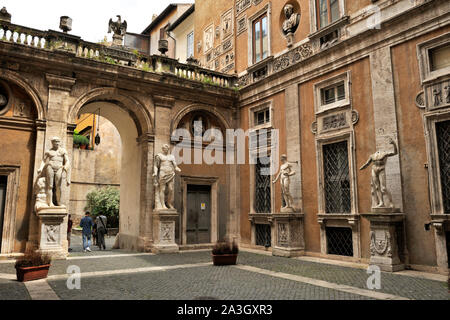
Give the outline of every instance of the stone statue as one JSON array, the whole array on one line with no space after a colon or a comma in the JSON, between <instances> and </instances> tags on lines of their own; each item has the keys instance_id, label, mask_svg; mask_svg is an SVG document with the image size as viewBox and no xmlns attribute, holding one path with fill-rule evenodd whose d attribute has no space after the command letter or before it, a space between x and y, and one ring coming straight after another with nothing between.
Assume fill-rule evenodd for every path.
<instances>
[{"instance_id":1,"label":"stone statue","mask_svg":"<svg viewBox=\"0 0 450 320\"><path fill-rule=\"evenodd\" d=\"M394 156L398 154L397 146L391 137L388 142L394 146L394 152L382 151L377 151L368 158L367 162L359 169L362 170L369 166L370 163L373 163L371 177L372 208L378 208L385 207L394 208L392 201L392 197L386 187L386 177L385 168L388 157ZM386 203L384 199L385 195L387 199Z\"/></svg>"},{"instance_id":2,"label":"stone statue","mask_svg":"<svg viewBox=\"0 0 450 320\"><path fill-rule=\"evenodd\" d=\"M294 9L293 5L287 3L284 7L285 20L283 23L282 28L285 35L291 34L295 32L299 24L300 18L300 14L296 13L294 13Z\"/></svg>"},{"instance_id":3,"label":"stone statue","mask_svg":"<svg viewBox=\"0 0 450 320\"><path fill-rule=\"evenodd\" d=\"M35 185L35 211L38 212L42 208L48 207L47 201L45 177L38 177L38 178Z\"/></svg>"},{"instance_id":4,"label":"stone statue","mask_svg":"<svg viewBox=\"0 0 450 320\"><path fill-rule=\"evenodd\" d=\"M48 206L61 206L61 186L64 170L66 173L67 185L70 185L70 181L69 174L70 166L68 154L66 150L60 146L61 141L59 137L53 137L51 140L52 148L46 151L41 165L38 171L39 178L45 177L45 183L46 201ZM53 188L55 192L55 204L53 201Z\"/></svg>"},{"instance_id":5,"label":"stone statue","mask_svg":"<svg viewBox=\"0 0 450 320\"><path fill-rule=\"evenodd\" d=\"M117 15L118 20L114 22L111 18L109 21L108 28L108 33L114 32L113 33L113 46L117 46L118 47L122 46L122 44L123 38L126 33L127 27L127 23L124 19L123 23L120 15Z\"/></svg>"},{"instance_id":6,"label":"stone statue","mask_svg":"<svg viewBox=\"0 0 450 320\"><path fill-rule=\"evenodd\" d=\"M174 187L174 179L176 172L181 172L181 169L176 165L175 157L171 154L169 154L169 147L166 143L162 147L162 153L157 154L155 158L154 169L153 178L154 176L154 184L156 188L155 193L155 209L158 210L170 209L174 209L173 205ZM167 191L167 199L166 196L166 189Z\"/></svg>"},{"instance_id":7,"label":"stone statue","mask_svg":"<svg viewBox=\"0 0 450 320\"><path fill-rule=\"evenodd\" d=\"M273 182L274 183L281 177L281 186L282 196L286 205L280 209L282 212L289 211L293 211L293 200L289 190L290 182L290 176L294 176L296 172L292 168L291 164L289 163L285 154L281 155L281 160L282 166L281 164L280 170L277 176Z\"/></svg>"},{"instance_id":8,"label":"stone statue","mask_svg":"<svg viewBox=\"0 0 450 320\"><path fill-rule=\"evenodd\" d=\"M108 33L114 32L114 35L118 35L123 37L126 33L127 27L127 23L124 19L123 23L121 20L121 16L119 15L117 15L118 20L114 22L113 23L112 17L109 21L108 28Z\"/></svg>"}]
</instances>

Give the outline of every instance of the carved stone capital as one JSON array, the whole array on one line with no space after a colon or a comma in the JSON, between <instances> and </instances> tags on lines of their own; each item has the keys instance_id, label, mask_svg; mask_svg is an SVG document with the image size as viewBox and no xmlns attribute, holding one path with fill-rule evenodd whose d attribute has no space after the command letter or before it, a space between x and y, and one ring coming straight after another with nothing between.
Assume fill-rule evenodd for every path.
<instances>
[{"instance_id":1,"label":"carved stone capital","mask_svg":"<svg viewBox=\"0 0 450 320\"><path fill-rule=\"evenodd\" d=\"M153 95L153 101L156 107L160 107L171 108L175 105L175 99L171 97L159 95Z\"/></svg>"},{"instance_id":2,"label":"carved stone capital","mask_svg":"<svg viewBox=\"0 0 450 320\"><path fill-rule=\"evenodd\" d=\"M153 134L148 133L144 133L135 140L139 143L138 144L146 143L150 143L155 141L155 138Z\"/></svg>"},{"instance_id":3,"label":"carved stone capital","mask_svg":"<svg viewBox=\"0 0 450 320\"><path fill-rule=\"evenodd\" d=\"M50 74L46 74L46 80L48 81L50 90L51 89L53 89L70 92L72 87L75 83L76 79L68 77Z\"/></svg>"},{"instance_id":4,"label":"carved stone capital","mask_svg":"<svg viewBox=\"0 0 450 320\"><path fill-rule=\"evenodd\" d=\"M435 229L438 235L439 233L439 235L443 234L443 228L444 222L442 221L432 221L433 226Z\"/></svg>"},{"instance_id":5,"label":"carved stone capital","mask_svg":"<svg viewBox=\"0 0 450 320\"><path fill-rule=\"evenodd\" d=\"M73 135L77 125L76 124L68 123L67 126L67 134L69 135Z\"/></svg>"}]
</instances>

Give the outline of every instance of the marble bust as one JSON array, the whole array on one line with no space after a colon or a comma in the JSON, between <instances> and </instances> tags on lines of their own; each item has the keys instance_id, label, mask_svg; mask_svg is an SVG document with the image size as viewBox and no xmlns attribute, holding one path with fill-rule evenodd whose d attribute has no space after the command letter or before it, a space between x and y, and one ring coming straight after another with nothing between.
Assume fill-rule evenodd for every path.
<instances>
[{"instance_id":1,"label":"marble bust","mask_svg":"<svg viewBox=\"0 0 450 320\"><path fill-rule=\"evenodd\" d=\"M283 31L285 35L293 34L296 30L299 24L300 18L300 14L296 13L294 13L294 9L293 5L289 4L286 4L284 8L285 19L282 26Z\"/></svg>"}]
</instances>

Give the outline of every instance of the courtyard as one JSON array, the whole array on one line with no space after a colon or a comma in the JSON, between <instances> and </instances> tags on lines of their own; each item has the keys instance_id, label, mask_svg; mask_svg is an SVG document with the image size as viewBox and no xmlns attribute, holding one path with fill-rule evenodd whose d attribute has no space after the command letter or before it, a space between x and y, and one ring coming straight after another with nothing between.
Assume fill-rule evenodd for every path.
<instances>
[{"instance_id":1,"label":"courtyard","mask_svg":"<svg viewBox=\"0 0 450 320\"><path fill-rule=\"evenodd\" d=\"M236 266L212 266L210 250L183 251L179 253L154 255L150 253L139 253L110 249L114 238L107 238L107 250L98 252L94 245L92 253L84 253L81 249L81 237L72 236L72 251L67 260L57 260L53 262L47 279L21 283L17 281L13 261L0 261L0 300L158 300L449 300L449 294L445 276L408 270L395 273L381 272L380 289L369 289L366 282L370 276L362 265L307 257L292 258L274 257L269 252L246 249L241 249ZM76 281L70 281L75 267L80 271L80 286L76 289Z\"/></svg>"}]
</instances>

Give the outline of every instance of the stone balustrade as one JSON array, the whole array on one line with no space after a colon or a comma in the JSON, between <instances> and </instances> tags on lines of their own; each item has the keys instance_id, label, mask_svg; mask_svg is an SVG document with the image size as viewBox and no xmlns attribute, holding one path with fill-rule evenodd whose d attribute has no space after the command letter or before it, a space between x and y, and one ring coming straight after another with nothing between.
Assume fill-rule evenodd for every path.
<instances>
[{"instance_id":1,"label":"stone balustrade","mask_svg":"<svg viewBox=\"0 0 450 320\"><path fill-rule=\"evenodd\" d=\"M206 69L193 65L180 63L179 61L162 55L146 55L125 47L111 46L100 43L94 43L82 40L80 37L65 33L52 30L44 31L13 24L6 21L0 21L0 41L7 42L11 42L16 44L34 47L38 49L56 51L61 51L73 54L77 57L96 60L100 62L136 68L148 72L171 74L178 77L211 85L223 87L232 88L237 82L237 77Z\"/></svg>"}]
</instances>

